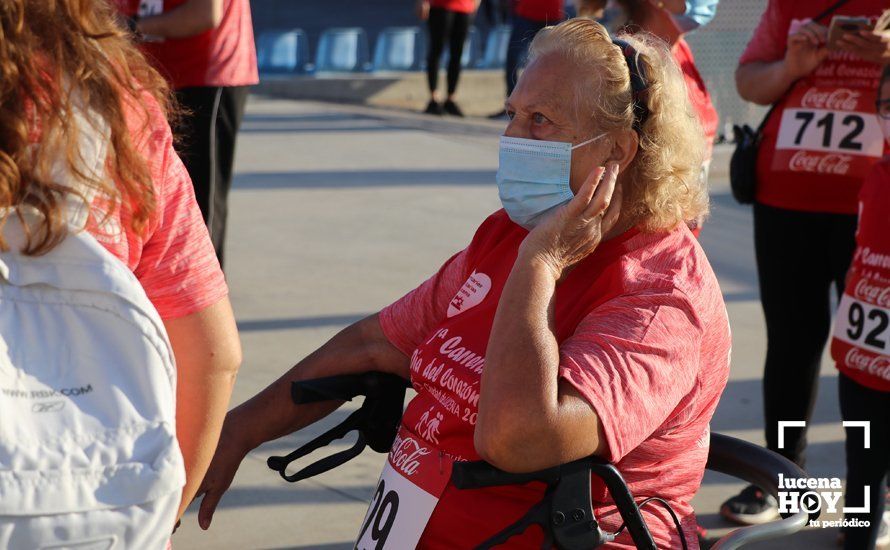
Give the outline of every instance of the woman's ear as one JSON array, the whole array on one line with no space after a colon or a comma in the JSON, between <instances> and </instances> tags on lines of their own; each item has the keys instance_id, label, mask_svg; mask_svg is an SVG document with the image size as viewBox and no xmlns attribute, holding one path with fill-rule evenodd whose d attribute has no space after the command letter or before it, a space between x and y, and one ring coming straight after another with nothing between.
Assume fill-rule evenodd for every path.
<instances>
[{"instance_id":1,"label":"woman's ear","mask_svg":"<svg viewBox=\"0 0 890 550\"><path fill-rule=\"evenodd\" d=\"M614 143L611 153L607 160L617 162L619 166L619 172L623 172L636 156L639 145L639 136L637 132L632 130L622 130L613 135Z\"/></svg>"}]
</instances>

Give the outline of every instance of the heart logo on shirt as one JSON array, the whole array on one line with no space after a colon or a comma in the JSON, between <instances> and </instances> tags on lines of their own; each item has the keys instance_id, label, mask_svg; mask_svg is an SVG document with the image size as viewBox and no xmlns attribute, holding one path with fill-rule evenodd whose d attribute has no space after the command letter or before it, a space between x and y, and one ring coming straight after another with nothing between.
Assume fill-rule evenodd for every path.
<instances>
[{"instance_id":1,"label":"heart logo on shirt","mask_svg":"<svg viewBox=\"0 0 890 550\"><path fill-rule=\"evenodd\" d=\"M467 280L451 301L447 311L447 317L450 318L459 314L479 304L487 295L491 288L491 280L489 276L483 273L477 273L474 271Z\"/></svg>"}]
</instances>

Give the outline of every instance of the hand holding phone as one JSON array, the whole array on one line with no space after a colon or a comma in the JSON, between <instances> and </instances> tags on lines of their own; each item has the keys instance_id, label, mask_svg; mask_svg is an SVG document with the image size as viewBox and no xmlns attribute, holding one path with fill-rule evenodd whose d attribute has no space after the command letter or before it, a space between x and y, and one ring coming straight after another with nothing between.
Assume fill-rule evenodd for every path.
<instances>
[{"instance_id":1,"label":"hand holding phone","mask_svg":"<svg viewBox=\"0 0 890 550\"><path fill-rule=\"evenodd\" d=\"M882 65L890 64L890 10L886 10L878 19L875 25L868 25L867 27L840 33L836 41L837 49L851 53L866 61ZM843 21L839 25L844 25Z\"/></svg>"},{"instance_id":2,"label":"hand holding phone","mask_svg":"<svg viewBox=\"0 0 890 550\"><path fill-rule=\"evenodd\" d=\"M828 34L828 46L829 50L837 50L842 49L838 42L848 34L856 35L861 31L871 31L873 27L869 19L865 17L854 17L837 15L833 17L830 24Z\"/></svg>"},{"instance_id":3,"label":"hand holding phone","mask_svg":"<svg viewBox=\"0 0 890 550\"><path fill-rule=\"evenodd\" d=\"M788 38L784 61L786 72L791 79L795 80L811 73L829 54L826 45L828 29L824 26L810 20L806 20L800 24L791 28Z\"/></svg>"}]
</instances>

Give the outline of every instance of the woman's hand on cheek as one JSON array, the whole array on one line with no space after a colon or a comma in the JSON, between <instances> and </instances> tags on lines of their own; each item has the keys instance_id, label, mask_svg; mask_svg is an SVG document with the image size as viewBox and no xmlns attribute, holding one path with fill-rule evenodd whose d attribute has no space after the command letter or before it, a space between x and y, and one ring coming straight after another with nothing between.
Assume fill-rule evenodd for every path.
<instances>
[{"instance_id":1,"label":"woman's hand on cheek","mask_svg":"<svg viewBox=\"0 0 890 550\"><path fill-rule=\"evenodd\" d=\"M593 170L572 200L549 215L526 236L519 250L519 259L527 261L543 261L553 272L557 280L567 268L577 263L593 252L599 245L606 233L617 224L621 209L621 188L616 186L619 165L613 162Z\"/></svg>"}]
</instances>

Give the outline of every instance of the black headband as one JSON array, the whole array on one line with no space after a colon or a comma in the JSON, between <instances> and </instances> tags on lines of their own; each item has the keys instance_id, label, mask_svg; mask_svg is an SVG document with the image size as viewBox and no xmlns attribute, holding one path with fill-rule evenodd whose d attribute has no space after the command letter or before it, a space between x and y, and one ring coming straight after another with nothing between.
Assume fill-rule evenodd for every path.
<instances>
[{"instance_id":1,"label":"black headband","mask_svg":"<svg viewBox=\"0 0 890 550\"><path fill-rule=\"evenodd\" d=\"M644 65L639 63L639 58L640 54L626 41L619 39L613 39L612 42L620 48L628 66L629 70L633 101L634 121L633 127L639 132L649 115L649 110L643 95L648 86Z\"/></svg>"}]
</instances>

